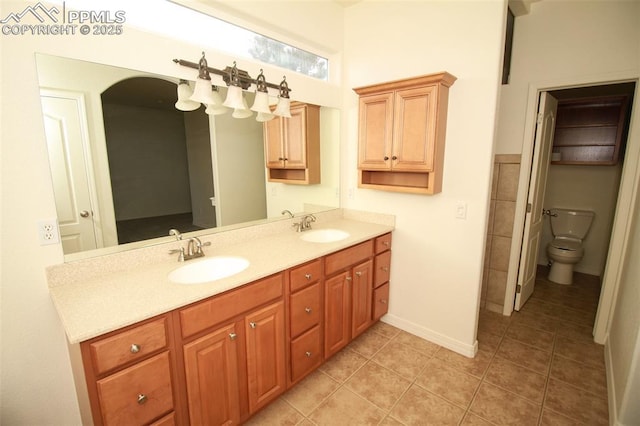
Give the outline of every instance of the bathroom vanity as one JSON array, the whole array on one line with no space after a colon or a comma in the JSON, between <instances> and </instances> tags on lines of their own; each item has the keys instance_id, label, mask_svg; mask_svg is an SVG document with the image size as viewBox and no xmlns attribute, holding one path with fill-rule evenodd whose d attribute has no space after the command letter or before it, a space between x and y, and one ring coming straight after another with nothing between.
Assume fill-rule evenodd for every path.
<instances>
[{"instance_id":1,"label":"bathroom vanity","mask_svg":"<svg viewBox=\"0 0 640 426\"><path fill-rule=\"evenodd\" d=\"M213 255L240 256L249 260L250 266L233 276L199 284L175 284L167 279L168 273L181 266L176 260L154 262L155 254L146 253L148 264L135 266L113 266L117 271L99 274L79 265L58 265L48 270L52 297L64 324L72 350L80 348L83 377L74 378L86 388L94 424L237 424L245 421L321 365L327 359L377 321L387 311L388 301L392 225L339 218L319 221L310 232L328 230L324 235L340 235L337 241L310 242L289 228L295 219L279 222L283 231L256 237L254 229L240 230L235 244L223 244L231 235L222 235L208 247L207 258ZM186 242L176 242L154 250L164 250Z\"/></svg>"}]
</instances>

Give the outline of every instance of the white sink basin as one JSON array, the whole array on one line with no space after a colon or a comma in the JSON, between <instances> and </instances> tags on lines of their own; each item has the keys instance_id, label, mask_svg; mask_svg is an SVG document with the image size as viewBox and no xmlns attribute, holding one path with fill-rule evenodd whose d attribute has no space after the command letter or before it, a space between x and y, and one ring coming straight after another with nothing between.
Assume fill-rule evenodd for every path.
<instances>
[{"instance_id":1,"label":"white sink basin","mask_svg":"<svg viewBox=\"0 0 640 426\"><path fill-rule=\"evenodd\" d=\"M349 233L341 230L335 229L320 229L316 230L306 231L299 237L303 240L309 242L322 243L326 243L339 241L349 237Z\"/></svg>"},{"instance_id":2,"label":"white sink basin","mask_svg":"<svg viewBox=\"0 0 640 426\"><path fill-rule=\"evenodd\" d=\"M217 256L187 264L174 270L168 275L168 279L173 282L179 284L195 284L214 281L234 275L246 269L249 265L249 261L246 258L226 256Z\"/></svg>"}]
</instances>

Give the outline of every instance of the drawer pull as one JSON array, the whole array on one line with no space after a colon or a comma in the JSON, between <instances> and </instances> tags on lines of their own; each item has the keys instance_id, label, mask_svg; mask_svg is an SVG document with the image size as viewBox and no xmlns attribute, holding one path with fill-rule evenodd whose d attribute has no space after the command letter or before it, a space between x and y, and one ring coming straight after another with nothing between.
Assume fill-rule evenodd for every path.
<instances>
[{"instance_id":1,"label":"drawer pull","mask_svg":"<svg viewBox=\"0 0 640 426\"><path fill-rule=\"evenodd\" d=\"M348 281L352 281L352 277L351 276L347 276L346 279Z\"/></svg>"},{"instance_id":2,"label":"drawer pull","mask_svg":"<svg viewBox=\"0 0 640 426\"><path fill-rule=\"evenodd\" d=\"M136 344L132 344L130 348L130 352L133 354L135 354L139 352L141 348L140 347L140 346Z\"/></svg>"},{"instance_id":3,"label":"drawer pull","mask_svg":"<svg viewBox=\"0 0 640 426\"><path fill-rule=\"evenodd\" d=\"M362 273L361 271L357 271L356 273L355 271L356 276L360 277L361 275L362 277Z\"/></svg>"},{"instance_id":4,"label":"drawer pull","mask_svg":"<svg viewBox=\"0 0 640 426\"><path fill-rule=\"evenodd\" d=\"M389 246L390 244L390 242L388 241L384 241L382 242L385 246Z\"/></svg>"},{"instance_id":5,"label":"drawer pull","mask_svg":"<svg viewBox=\"0 0 640 426\"><path fill-rule=\"evenodd\" d=\"M380 302L382 304L387 304L387 300L384 299L380 299L379 303Z\"/></svg>"},{"instance_id":6,"label":"drawer pull","mask_svg":"<svg viewBox=\"0 0 640 426\"><path fill-rule=\"evenodd\" d=\"M313 310L309 307L307 307L304 309L306 313L310 314L312 311Z\"/></svg>"},{"instance_id":7,"label":"drawer pull","mask_svg":"<svg viewBox=\"0 0 640 426\"><path fill-rule=\"evenodd\" d=\"M389 270L389 267L384 266L380 268L382 269L382 270L386 272L390 271Z\"/></svg>"},{"instance_id":8,"label":"drawer pull","mask_svg":"<svg viewBox=\"0 0 640 426\"><path fill-rule=\"evenodd\" d=\"M254 322L250 322L249 324L252 329L255 329L257 326L258 325Z\"/></svg>"},{"instance_id":9,"label":"drawer pull","mask_svg":"<svg viewBox=\"0 0 640 426\"><path fill-rule=\"evenodd\" d=\"M143 394L138 394L137 401L137 403L141 405L147 402L147 396Z\"/></svg>"},{"instance_id":10,"label":"drawer pull","mask_svg":"<svg viewBox=\"0 0 640 426\"><path fill-rule=\"evenodd\" d=\"M310 280L312 276L312 274L307 273L306 275L305 273L305 278L308 280Z\"/></svg>"},{"instance_id":11,"label":"drawer pull","mask_svg":"<svg viewBox=\"0 0 640 426\"><path fill-rule=\"evenodd\" d=\"M307 357L311 357L312 355L313 354L309 351L305 352L305 354Z\"/></svg>"},{"instance_id":12,"label":"drawer pull","mask_svg":"<svg viewBox=\"0 0 640 426\"><path fill-rule=\"evenodd\" d=\"M237 334L233 332L229 334L230 341L231 340L235 340L237 336Z\"/></svg>"}]
</instances>

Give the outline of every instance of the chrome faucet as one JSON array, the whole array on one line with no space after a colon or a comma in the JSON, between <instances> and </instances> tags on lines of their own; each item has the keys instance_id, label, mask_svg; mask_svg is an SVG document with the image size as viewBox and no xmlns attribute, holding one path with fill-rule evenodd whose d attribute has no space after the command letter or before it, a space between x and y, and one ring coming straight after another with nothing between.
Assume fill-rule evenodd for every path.
<instances>
[{"instance_id":1,"label":"chrome faucet","mask_svg":"<svg viewBox=\"0 0 640 426\"><path fill-rule=\"evenodd\" d=\"M203 246L210 246L212 242L207 242L203 243L198 237L193 237L188 239L186 254L183 246L178 249L174 249L169 251L170 254L179 253L178 262L181 262L192 259L202 257L205 255L202 249ZM181 237L177 239L181 239Z\"/></svg>"},{"instance_id":2,"label":"chrome faucet","mask_svg":"<svg viewBox=\"0 0 640 426\"><path fill-rule=\"evenodd\" d=\"M286 209L281 212L281 215L284 215L286 214L290 217L288 218L292 218L294 217L293 212L292 214L290 210L288 210Z\"/></svg>"},{"instance_id":3,"label":"chrome faucet","mask_svg":"<svg viewBox=\"0 0 640 426\"><path fill-rule=\"evenodd\" d=\"M302 232L311 229L311 223L316 221L316 217L312 214L309 214L302 217L299 223L295 223L292 225L296 228L296 232Z\"/></svg>"}]
</instances>

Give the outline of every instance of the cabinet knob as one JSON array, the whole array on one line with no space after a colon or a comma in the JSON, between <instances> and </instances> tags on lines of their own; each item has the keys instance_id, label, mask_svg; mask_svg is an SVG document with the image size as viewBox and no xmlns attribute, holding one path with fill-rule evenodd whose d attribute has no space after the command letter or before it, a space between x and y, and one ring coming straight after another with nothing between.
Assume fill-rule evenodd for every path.
<instances>
[{"instance_id":1,"label":"cabinet knob","mask_svg":"<svg viewBox=\"0 0 640 426\"><path fill-rule=\"evenodd\" d=\"M147 396L143 394L138 394L137 399L137 403L141 405L147 402Z\"/></svg>"},{"instance_id":2,"label":"cabinet knob","mask_svg":"<svg viewBox=\"0 0 640 426\"><path fill-rule=\"evenodd\" d=\"M362 276L362 272L361 271L357 271L355 272L356 276L360 277Z\"/></svg>"},{"instance_id":3,"label":"cabinet knob","mask_svg":"<svg viewBox=\"0 0 640 426\"><path fill-rule=\"evenodd\" d=\"M386 247L390 246L390 242L388 241L383 241L382 243L386 246L388 246Z\"/></svg>"},{"instance_id":4,"label":"cabinet knob","mask_svg":"<svg viewBox=\"0 0 640 426\"><path fill-rule=\"evenodd\" d=\"M254 322L250 322L249 324L252 329L255 329L257 326L258 325Z\"/></svg>"},{"instance_id":5,"label":"cabinet knob","mask_svg":"<svg viewBox=\"0 0 640 426\"><path fill-rule=\"evenodd\" d=\"M230 341L231 340L235 340L237 336L237 334L233 332L229 334Z\"/></svg>"},{"instance_id":6,"label":"cabinet knob","mask_svg":"<svg viewBox=\"0 0 640 426\"><path fill-rule=\"evenodd\" d=\"M312 311L313 310L309 307L305 307L305 309L304 309L306 313L310 314Z\"/></svg>"},{"instance_id":7,"label":"cabinet knob","mask_svg":"<svg viewBox=\"0 0 640 426\"><path fill-rule=\"evenodd\" d=\"M346 279L348 281L352 281L352 277L351 276L347 276Z\"/></svg>"},{"instance_id":8,"label":"cabinet knob","mask_svg":"<svg viewBox=\"0 0 640 426\"><path fill-rule=\"evenodd\" d=\"M285 159L283 157L279 157L278 160L282 161Z\"/></svg>"},{"instance_id":9,"label":"cabinet knob","mask_svg":"<svg viewBox=\"0 0 640 426\"><path fill-rule=\"evenodd\" d=\"M307 357L311 357L312 355L313 354L309 351L305 352L305 354Z\"/></svg>"},{"instance_id":10,"label":"cabinet knob","mask_svg":"<svg viewBox=\"0 0 640 426\"><path fill-rule=\"evenodd\" d=\"M393 157L392 155L392 160L394 160L394 161L398 159L398 157L394 155Z\"/></svg>"},{"instance_id":11,"label":"cabinet knob","mask_svg":"<svg viewBox=\"0 0 640 426\"><path fill-rule=\"evenodd\" d=\"M384 156L383 160L384 158L384 162L385 161L389 160L389 157L388 156Z\"/></svg>"},{"instance_id":12,"label":"cabinet knob","mask_svg":"<svg viewBox=\"0 0 640 426\"><path fill-rule=\"evenodd\" d=\"M382 270L386 272L390 271L389 270L389 267L385 266L381 267Z\"/></svg>"},{"instance_id":13,"label":"cabinet knob","mask_svg":"<svg viewBox=\"0 0 640 426\"><path fill-rule=\"evenodd\" d=\"M312 276L311 274L307 273L306 275L305 273L305 278L308 280L310 280Z\"/></svg>"},{"instance_id":14,"label":"cabinet knob","mask_svg":"<svg viewBox=\"0 0 640 426\"><path fill-rule=\"evenodd\" d=\"M133 354L135 354L139 352L141 348L140 347L138 344L132 344L130 348L130 352Z\"/></svg>"},{"instance_id":15,"label":"cabinet knob","mask_svg":"<svg viewBox=\"0 0 640 426\"><path fill-rule=\"evenodd\" d=\"M387 304L387 300L385 299L380 299L379 303L380 302L382 304Z\"/></svg>"}]
</instances>

